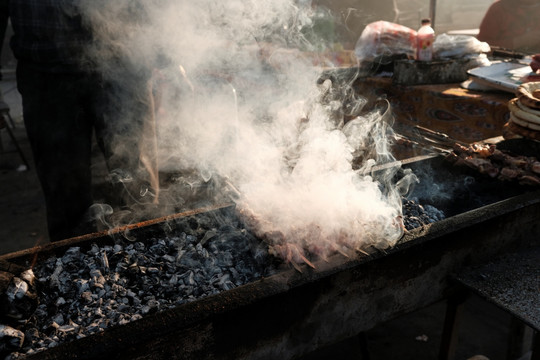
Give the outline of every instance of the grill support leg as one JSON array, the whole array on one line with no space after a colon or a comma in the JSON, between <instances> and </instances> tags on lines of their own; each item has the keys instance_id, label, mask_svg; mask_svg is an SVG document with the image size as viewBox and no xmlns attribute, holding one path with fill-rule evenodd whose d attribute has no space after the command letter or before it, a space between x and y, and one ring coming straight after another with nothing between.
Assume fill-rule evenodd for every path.
<instances>
[{"instance_id":1,"label":"grill support leg","mask_svg":"<svg viewBox=\"0 0 540 360\"><path fill-rule=\"evenodd\" d=\"M536 331L533 340L533 346L531 358L530 360L540 360L540 331Z\"/></svg>"},{"instance_id":2,"label":"grill support leg","mask_svg":"<svg viewBox=\"0 0 540 360\"><path fill-rule=\"evenodd\" d=\"M459 324L464 305L464 303L468 296L467 292L463 291L459 291L448 298L444 324L442 334L438 360L451 360L454 358L458 340L458 334Z\"/></svg>"}]
</instances>

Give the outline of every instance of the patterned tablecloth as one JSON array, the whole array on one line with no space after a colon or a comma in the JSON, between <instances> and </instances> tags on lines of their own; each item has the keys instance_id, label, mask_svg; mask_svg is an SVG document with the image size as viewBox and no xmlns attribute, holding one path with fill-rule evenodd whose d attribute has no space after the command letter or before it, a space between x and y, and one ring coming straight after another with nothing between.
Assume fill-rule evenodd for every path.
<instances>
[{"instance_id":1,"label":"patterned tablecloth","mask_svg":"<svg viewBox=\"0 0 540 360\"><path fill-rule=\"evenodd\" d=\"M512 93L499 92L471 91L463 88L458 84L417 85L411 86L397 85L392 83L392 79L385 77L371 77L366 79L359 80L356 85L359 93L371 101L380 98L387 98L391 104L394 115L396 121L410 126L419 125L437 131L445 133L452 138L466 142L473 142L502 135L503 127L509 118L508 101L514 97Z\"/></svg>"}]
</instances>

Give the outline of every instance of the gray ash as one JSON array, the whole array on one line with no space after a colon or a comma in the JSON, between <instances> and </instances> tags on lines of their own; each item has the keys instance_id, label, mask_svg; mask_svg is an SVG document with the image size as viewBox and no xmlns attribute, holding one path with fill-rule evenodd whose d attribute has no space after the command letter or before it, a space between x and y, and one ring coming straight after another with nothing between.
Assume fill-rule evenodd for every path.
<instances>
[{"instance_id":1,"label":"gray ash","mask_svg":"<svg viewBox=\"0 0 540 360\"><path fill-rule=\"evenodd\" d=\"M406 229L409 230L441 220L445 218L444 212L440 210L429 204L421 205L417 198L413 198L409 199L403 198L402 200L403 218L403 222Z\"/></svg>"},{"instance_id":2,"label":"gray ash","mask_svg":"<svg viewBox=\"0 0 540 360\"><path fill-rule=\"evenodd\" d=\"M94 243L89 250L84 251L78 247L72 247L61 257L51 257L33 269L38 283L40 302L35 312L25 326L25 343L21 353L29 354L102 331L109 327L120 325L139 319L148 314L168 309L248 283L272 274L276 271L266 247L244 230L228 225L208 228L205 232L199 228L196 220L190 219L187 225L195 230L181 232L177 235L132 242L119 241L114 245L100 247ZM15 359L20 354L11 354Z\"/></svg>"},{"instance_id":3,"label":"gray ash","mask_svg":"<svg viewBox=\"0 0 540 360\"><path fill-rule=\"evenodd\" d=\"M19 353L11 353L11 359L40 351L120 325L139 319L148 314L173 308L184 303L222 292L276 273L281 263L269 255L267 246L233 221L200 216L182 219L176 234L152 237L143 241L117 240L115 245L99 246L95 244L85 250L79 247L71 247L60 257L52 256L34 268L40 304L24 326L25 342ZM415 200L403 199L404 224L408 230L441 219L444 215L432 206L422 206Z\"/></svg>"}]
</instances>

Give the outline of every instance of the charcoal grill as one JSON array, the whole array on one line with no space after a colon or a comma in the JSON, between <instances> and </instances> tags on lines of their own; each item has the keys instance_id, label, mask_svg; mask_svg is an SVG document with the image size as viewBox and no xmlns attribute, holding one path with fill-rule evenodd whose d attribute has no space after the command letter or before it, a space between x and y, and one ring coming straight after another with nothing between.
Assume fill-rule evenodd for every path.
<instances>
[{"instance_id":1,"label":"charcoal grill","mask_svg":"<svg viewBox=\"0 0 540 360\"><path fill-rule=\"evenodd\" d=\"M445 219L407 232L395 247L384 251L369 249L368 254L349 259L337 253L325 261L315 261L315 269L304 266L301 273L293 269L286 269L266 278L158 313L151 314L139 320L43 351L28 357L32 359L100 358L123 359L291 359L356 335L380 323L429 305L447 297L452 290L448 275L468 265L479 264L499 254L537 244L540 237L540 190L485 178L450 166L440 156L407 163L422 178L415 191L423 201L432 202L448 214ZM234 216L234 205L225 204L174 215L101 233L91 234L1 256L1 260L25 266L55 253L60 254L72 246L88 246L92 243L113 243L112 237L127 230L140 239L168 230L175 231L178 219L208 212L218 212L227 216ZM443 181L457 185L446 199L433 197L433 189L426 185Z\"/></svg>"}]
</instances>

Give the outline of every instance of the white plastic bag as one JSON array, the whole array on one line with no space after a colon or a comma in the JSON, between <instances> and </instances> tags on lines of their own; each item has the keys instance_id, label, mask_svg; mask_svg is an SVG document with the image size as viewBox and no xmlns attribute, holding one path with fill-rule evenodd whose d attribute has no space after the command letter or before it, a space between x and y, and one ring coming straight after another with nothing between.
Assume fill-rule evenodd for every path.
<instances>
[{"instance_id":1,"label":"white plastic bag","mask_svg":"<svg viewBox=\"0 0 540 360\"><path fill-rule=\"evenodd\" d=\"M443 59L468 57L490 52L490 47L486 42L482 42L473 36L465 35L454 35L442 34L437 36L433 44L434 58Z\"/></svg>"}]
</instances>

